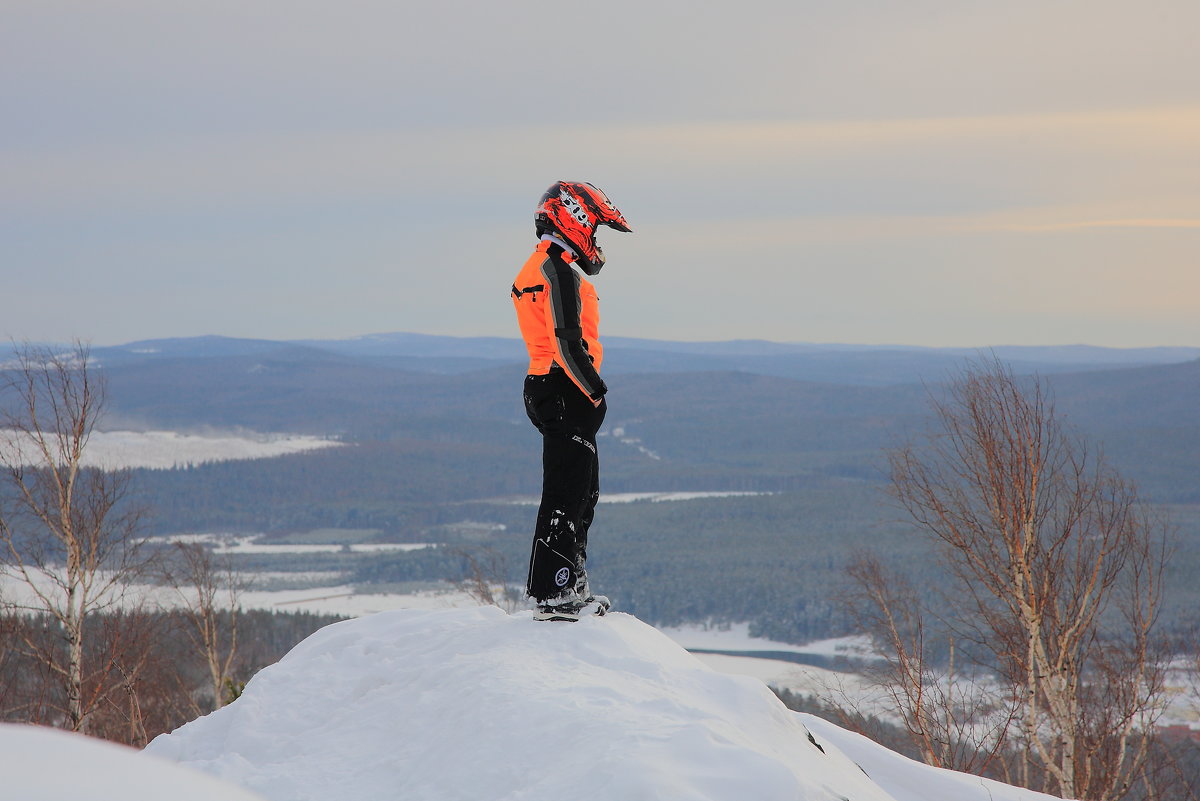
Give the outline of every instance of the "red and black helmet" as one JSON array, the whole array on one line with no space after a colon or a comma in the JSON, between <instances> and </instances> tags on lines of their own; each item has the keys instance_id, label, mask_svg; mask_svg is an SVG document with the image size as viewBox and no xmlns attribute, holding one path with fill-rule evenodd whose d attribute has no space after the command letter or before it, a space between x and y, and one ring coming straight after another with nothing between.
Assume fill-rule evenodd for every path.
<instances>
[{"instance_id":1,"label":"red and black helmet","mask_svg":"<svg viewBox=\"0 0 1200 801\"><path fill-rule=\"evenodd\" d=\"M607 225L622 232L632 232L622 214L601 190L588 182L558 181L551 185L542 197L535 213L535 225L538 236L548 233L561 237L576 253L576 264L588 275L596 275L604 265L604 256L595 239L596 226Z\"/></svg>"}]
</instances>

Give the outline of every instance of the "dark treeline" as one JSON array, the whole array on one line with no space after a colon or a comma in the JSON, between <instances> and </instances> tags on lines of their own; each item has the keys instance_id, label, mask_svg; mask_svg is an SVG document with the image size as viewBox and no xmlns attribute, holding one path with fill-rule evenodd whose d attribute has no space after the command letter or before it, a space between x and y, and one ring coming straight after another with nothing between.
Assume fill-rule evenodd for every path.
<instances>
[{"instance_id":1,"label":"dark treeline","mask_svg":"<svg viewBox=\"0 0 1200 801\"><path fill-rule=\"evenodd\" d=\"M899 516L881 483L830 479L798 491L665 502L601 503L592 532L588 564L595 581L622 609L655 624L669 625L692 621L748 621L756 634L787 642L803 642L847 633L851 626L840 597L845 587L844 567L858 549L869 548L881 553L892 567L909 575L933 606L950 601L939 596L949 583L929 546ZM445 547L408 552L301 554L248 554L236 558L241 571L340 571L363 590L413 582L457 582L471 574L470 554L500 573L489 578L523 587L535 506L498 502L395 502L377 515L348 514L342 519L326 515L330 508L298 495L292 502L294 528L283 527L263 541L297 541L297 533L317 528L372 529L361 541L432 543ZM1191 629L1191 612L1200 606L1200 588L1187 578L1200 570L1200 539L1180 537L1168 568L1162 630L1182 634ZM1168 509L1184 532L1196 524L1187 507ZM194 530L229 530L229 519L214 519L210 527L199 523ZM337 532L328 532L326 541L336 541Z\"/></svg>"}]
</instances>

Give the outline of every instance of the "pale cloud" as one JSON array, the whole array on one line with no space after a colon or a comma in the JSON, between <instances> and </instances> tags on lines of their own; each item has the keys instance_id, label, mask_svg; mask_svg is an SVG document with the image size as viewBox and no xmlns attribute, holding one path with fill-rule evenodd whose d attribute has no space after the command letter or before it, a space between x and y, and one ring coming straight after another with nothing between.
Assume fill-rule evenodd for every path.
<instances>
[{"instance_id":1,"label":"pale cloud","mask_svg":"<svg viewBox=\"0 0 1200 801\"><path fill-rule=\"evenodd\" d=\"M1199 106L1084 113L808 122L769 122L560 127L549 137L542 126L499 126L481 130L408 128L178 137L149 146L145 144L14 148L0 154L3 175L24 191L5 193L14 205L91 203L101 198L188 203L196 199L317 195L380 195L441 188L447 194L457 191L445 181L450 175L489 191L526 181L534 169L553 177L582 163L628 184L653 183L669 188L676 182L710 185L707 200L720 211L720 191L737 187L737 180L784 181L854 179L868 166L885 178L909 172L963 179L979 186L1008 180L1016 169L1027 192L1068 190L1160 181L1169 176L1168 196L1200 182L1200 110ZM966 162L976 167L969 177L952 174ZM1195 203L1194 194L1182 193L1181 201Z\"/></svg>"},{"instance_id":2,"label":"pale cloud","mask_svg":"<svg viewBox=\"0 0 1200 801\"><path fill-rule=\"evenodd\" d=\"M1200 344L1195 232L1200 218L1200 52L1193 43L1200 7L1190 0L973 3L927 0L904 4L760 2L723 4L613 0L602 9L544 2L401 4L367 1L354 8L318 3L93 3L10 3L0 40L0 89L0 228L6 296L27 300L3 311L4 333L21 337L117 339L195 333L304 337L402 329L454 334L512 334L506 275L531 241L530 209L554 178L590 179L611 193L638 233L603 238L612 265L603 276L606 325L613 333L698 339L751 337L944 344L1091 342L1102 344ZM443 270L479 294L457 293L455 315L410 286Z\"/></svg>"},{"instance_id":3,"label":"pale cloud","mask_svg":"<svg viewBox=\"0 0 1200 801\"><path fill-rule=\"evenodd\" d=\"M1200 229L1200 218L1195 219L1135 219L1089 220L1039 224L1024 224L1014 223L1003 227L1008 230L1036 232L1081 230L1099 228L1139 228L1152 229L1167 228L1190 229Z\"/></svg>"}]
</instances>

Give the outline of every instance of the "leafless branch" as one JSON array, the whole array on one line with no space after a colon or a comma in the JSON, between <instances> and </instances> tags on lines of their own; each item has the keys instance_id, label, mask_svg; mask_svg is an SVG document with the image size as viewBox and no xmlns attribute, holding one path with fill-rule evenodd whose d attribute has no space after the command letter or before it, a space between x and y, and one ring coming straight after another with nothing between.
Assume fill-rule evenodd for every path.
<instances>
[{"instance_id":1,"label":"leafless branch","mask_svg":"<svg viewBox=\"0 0 1200 801\"><path fill-rule=\"evenodd\" d=\"M986 663L1020 711L1019 725L998 729L1006 747L1015 746L1019 761L1008 769L1019 783L1069 796L1108 801L1123 797L1146 763L1155 720L1161 712L1164 658L1153 632L1160 606L1166 530L1146 516L1134 490L1089 445L1062 425L1042 379L1021 380L995 359L969 368L932 404L937 426L927 440L890 453L892 491L913 522L938 545L958 598L949 627L966 633L991 656ZM954 703L923 682L922 611L887 577L868 564L858 564L856 577L876 608L890 611L875 621L890 652L898 703L909 711L911 732L929 740L928 730L945 733ZM934 742L925 742L926 758L935 763L942 759ZM943 707L940 719L925 707Z\"/></svg>"}]
</instances>

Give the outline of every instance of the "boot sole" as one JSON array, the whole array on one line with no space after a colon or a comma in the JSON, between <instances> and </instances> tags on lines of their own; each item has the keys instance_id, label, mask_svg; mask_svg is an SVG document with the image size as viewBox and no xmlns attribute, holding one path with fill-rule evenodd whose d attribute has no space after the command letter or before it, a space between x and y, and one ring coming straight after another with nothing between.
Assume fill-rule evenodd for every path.
<instances>
[{"instance_id":1,"label":"boot sole","mask_svg":"<svg viewBox=\"0 0 1200 801\"><path fill-rule=\"evenodd\" d=\"M577 621L582 617L596 617L605 615L611 606L593 601L575 611L549 609L545 610L536 610L533 616L534 620L543 621L554 621L573 622Z\"/></svg>"}]
</instances>

